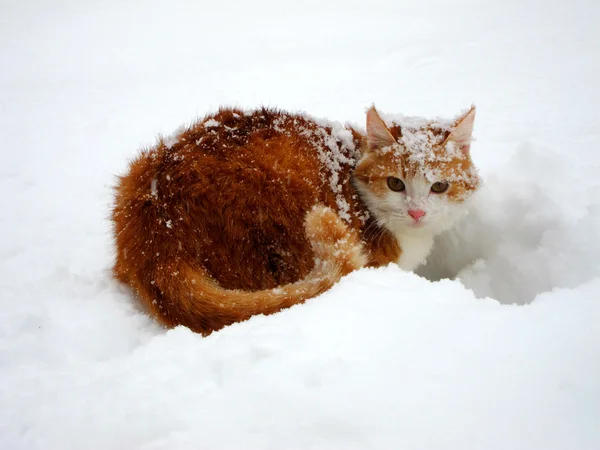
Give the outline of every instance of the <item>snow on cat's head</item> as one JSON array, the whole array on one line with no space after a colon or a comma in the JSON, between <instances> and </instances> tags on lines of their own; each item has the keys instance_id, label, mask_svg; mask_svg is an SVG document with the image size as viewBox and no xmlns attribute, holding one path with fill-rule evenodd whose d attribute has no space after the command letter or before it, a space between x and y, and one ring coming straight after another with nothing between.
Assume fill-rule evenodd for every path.
<instances>
[{"instance_id":1,"label":"snow on cat's head","mask_svg":"<svg viewBox=\"0 0 600 450\"><path fill-rule=\"evenodd\" d=\"M353 173L356 187L369 209L375 216L379 224L396 234L436 234L449 228L466 212L465 202L478 188L480 180L470 157L470 147L475 111L474 107L454 120L430 120L400 116L391 116L384 122L373 106L367 113L367 134L368 148L359 161Z\"/></svg>"}]
</instances>

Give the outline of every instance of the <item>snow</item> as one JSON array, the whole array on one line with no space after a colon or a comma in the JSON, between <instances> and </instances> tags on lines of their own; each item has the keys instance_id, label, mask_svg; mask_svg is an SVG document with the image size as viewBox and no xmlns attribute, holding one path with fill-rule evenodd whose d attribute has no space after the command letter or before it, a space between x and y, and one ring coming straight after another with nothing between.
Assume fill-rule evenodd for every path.
<instances>
[{"instance_id":1,"label":"snow","mask_svg":"<svg viewBox=\"0 0 600 450\"><path fill-rule=\"evenodd\" d=\"M207 128L211 128L220 126L220 122L217 121L213 119L206 120L208 121L203 122L204 127Z\"/></svg>"},{"instance_id":2,"label":"snow","mask_svg":"<svg viewBox=\"0 0 600 450\"><path fill-rule=\"evenodd\" d=\"M597 122L600 70L599 3L593 0L562 1L510 0L503 2L441 1L310 2L301 4L186 2L64 2L9 2L0 5L0 96L2 159L0 166L0 307L0 449L354 449L600 449L600 268L599 133ZM355 272L318 298L270 317L257 317L204 338L184 328L164 330L142 311L128 290L111 279L112 246L109 211L115 179L138 150L225 103L247 110L264 104L363 126L365 106L392 114L451 117L474 102L477 108L472 156L484 181L471 213L456 230L441 237L422 277L393 267Z\"/></svg>"},{"instance_id":3,"label":"snow","mask_svg":"<svg viewBox=\"0 0 600 450\"><path fill-rule=\"evenodd\" d=\"M178 143L178 138L174 136L170 136L163 139L163 142L167 149L171 149L174 145Z\"/></svg>"},{"instance_id":4,"label":"snow","mask_svg":"<svg viewBox=\"0 0 600 450\"><path fill-rule=\"evenodd\" d=\"M349 223L351 222L351 217L349 213L350 206L342 194L342 183L347 181L340 177L343 166L354 165L359 156L355 154L356 149L351 136L351 132L338 123L331 123L324 125L324 120L317 121L321 126L330 126L331 130L327 131L323 128L306 129L300 133L308 138L318 150L318 156L323 166L328 170L329 174L323 174L323 177L327 179L331 190L336 196L336 204L338 208L338 213L341 218ZM323 142L327 150L319 145Z\"/></svg>"}]
</instances>

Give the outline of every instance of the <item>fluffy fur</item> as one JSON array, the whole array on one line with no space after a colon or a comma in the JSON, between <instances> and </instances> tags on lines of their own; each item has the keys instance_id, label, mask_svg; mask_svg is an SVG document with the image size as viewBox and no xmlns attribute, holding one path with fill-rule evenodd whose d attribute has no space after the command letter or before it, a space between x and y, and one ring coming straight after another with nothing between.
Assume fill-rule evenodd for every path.
<instances>
[{"instance_id":1,"label":"fluffy fur","mask_svg":"<svg viewBox=\"0 0 600 450\"><path fill-rule=\"evenodd\" d=\"M465 201L480 183L468 154L475 108L453 121L439 122L404 118L383 120L373 107L367 113L367 135L357 129L319 121L306 116L262 108L249 112L233 109L220 110L141 153L131 164L128 173L118 181L113 216L116 249L115 277L131 286L150 311L166 326L182 324L203 335L256 314L270 314L303 301L328 289L342 276L365 265L375 267L394 262L411 271L425 260L436 234L452 225L465 210ZM390 190L388 177L400 178L406 187L402 192ZM445 193L432 193L433 182L450 182Z\"/></svg>"}]
</instances>

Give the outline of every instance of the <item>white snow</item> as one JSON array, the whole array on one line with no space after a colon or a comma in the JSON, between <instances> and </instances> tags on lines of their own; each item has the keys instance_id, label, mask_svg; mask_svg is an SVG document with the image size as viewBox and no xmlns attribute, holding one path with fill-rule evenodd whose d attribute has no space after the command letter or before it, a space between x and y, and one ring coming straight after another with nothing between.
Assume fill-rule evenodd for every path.
<instances>
[{"instance_id":1,"label":"white snow","mask_svg":"<svg viewBox=\"0 0 600 450\"><path fill-rule=\"evenodd\" d=\"M324 183L328 183L331 190L336 196L337 212L340 218L350 223L351 219L349 212L350 206L342 194L343 185L347 180L340 176L344 167L355 164L360 156L357 151L351 131L344 127L341 123L320 118L315 118L305 113L307 119L318 124L318 128L305 128L299 133L307 138L317 150L319 159L323 167L327 169L327 173L322 173L321 177ZM329 127L329 130L322 127Z\"/></svg>"},{"instance_id":2,"label":"white snow","mask_svg":"<svg viewBox=\"0 0 600 450\"><path fill-rule=\"evenodd\" d=\"M600 102L600 4L594 0L561 1L511 0L500 2L389 0L286 3L149 2L36 2L4 2L0 7L0 92L1 146L0 183L0 449L386 449L597 450L600 446L600 177L598 106ZM477 107L472 155L485 182L470 214L457 230L440 238L429 265L420 272L431 279L458 275L458 280L433 282L395 267L355 272L317 299L270 317L257 317L204 338L184 328L163 330L141 310L128 290L111 279L112 248L109 212L116 177L140 148L226 103L246 109L267 105L363 125L365 108L372 104L390 114L451 117L474 102Z\"/></svg>"},{"instance_id":3,"label":"white snow","mask_svg":"<svg viewBox=\"0 0 600 450\"><path fill-rule=\"evenodd\" d=\"M178 143L178 141L179 141L177 136L171 135L173 136L169 136L163 139L163 142L167 149L171 149L174 145Z\"/></svg>"},{"instance_id":4,"label":"white snow","mask_svg":"<svg viewBox=\"0 0 600 450\"><path fill-rule=\"evenodd\" d=\"M210 119L203 122L204 127L207 128L211 128L220 126L220 122L214 119Z\"/></svg>"}]
</instances>

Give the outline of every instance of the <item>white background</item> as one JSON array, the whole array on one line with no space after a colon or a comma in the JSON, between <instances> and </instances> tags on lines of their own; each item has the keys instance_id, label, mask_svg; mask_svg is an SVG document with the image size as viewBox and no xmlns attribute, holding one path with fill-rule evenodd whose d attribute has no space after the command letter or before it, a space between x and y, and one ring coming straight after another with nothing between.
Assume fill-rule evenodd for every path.
<instances>
[{"instance_id":1,"label":"white background","mask_svg":"<svg viewBox=\"0 0 600 450\"><path fill-rule=\"evenodd\" d=\"M594 0L420 1L416 0L299 2L117 1L1 1L0 10L0 449L23 449L570 449L600 449L600 152L599 109L600 101L600 3ZM458 275L458 281L433 282L393 267L355 272L321 297L271 317L257 317L204 338L184 328L165 331L142 312L127 291L111 279L112 247L109 213L114 180L140 148L154 144L156 138L225 104L249 108L265 105L363 125L365 109L373 103L384 112L429 116L451 116L475 103L478 108L472 154L486 182L465 224L442 238L424 274L430 279Z\"/></svg>"}]
</instances>

